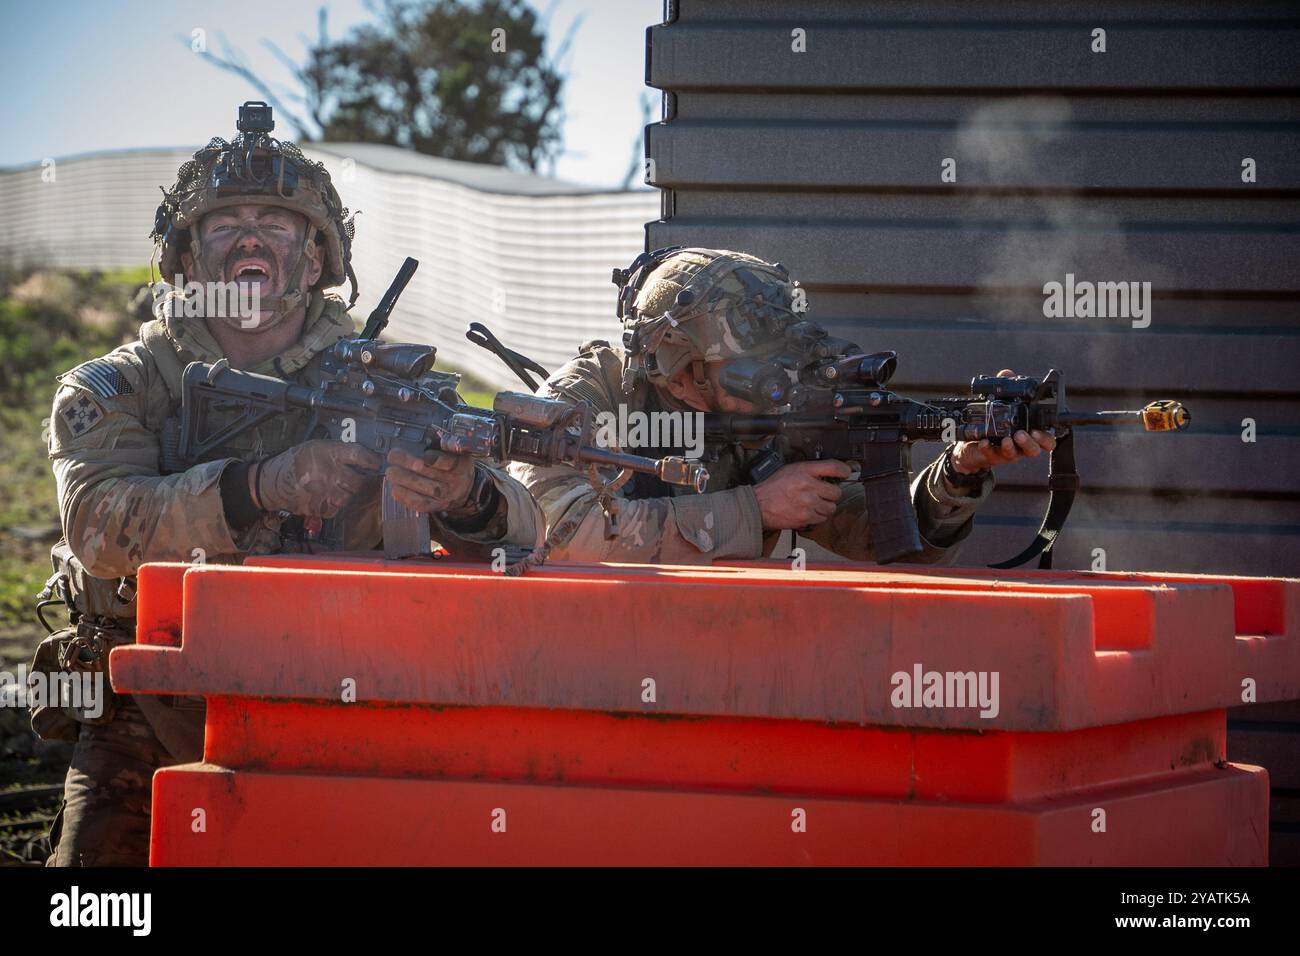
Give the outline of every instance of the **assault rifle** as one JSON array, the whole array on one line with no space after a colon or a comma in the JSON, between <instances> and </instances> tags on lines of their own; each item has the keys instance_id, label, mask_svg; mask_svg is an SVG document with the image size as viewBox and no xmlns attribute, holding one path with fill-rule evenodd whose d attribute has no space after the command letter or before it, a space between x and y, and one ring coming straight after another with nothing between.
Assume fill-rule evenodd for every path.
<instances>
[{"instance_id":1,"label":"assault rifle","mask_svg":"<svg viewBox=\"0 0 1300 956\"><path fill-rule=\"evenodd\" d=\"M1148 431L1184 430L1191 420L1185 407L1174 401L1154 401L1140 410L1083 412L1067 408L1062 374L1053 368L1044 378L978 375L971 380L969 396L929 401L909 399L884 387L898 366L894 351L863 355L854 346L842 351L837 340L825 340L815 349L798 351L797 371L786 367L790 362L741 359L724 364L720 381L728 392L763 406L789 408L778 414L706 414L705 443L750 442L776 438L750 468L749 478L756 485L789 460L838 459L857 466L866 495L866 512L877 562L887 564L921 552L922 544L908 486L911 443L922 440L999 442L1019 430L1054 430L1058 440L1050 460L1048 509L1034 542L1018 556L990 567L1011 569L1039 555L1041 568L1051 568L1051 551L1068 514L1079 485L1073 446L1073 428L1094 425L1141 425Z\"/></svg>"},{"instance_id":2,"label":"assault rifle","mask_svg":"<svg viewBox=\"0 0 1300 956\"><path fill-rule=\"evenodd\" d=\"M430 449L485 458L496 463L517 461L549 466L561 462L577 467L609 465L620 468L623 481L634 472L652 474L667 482L702 491L709 475L703 466L679 457L649 458L594 446L594 411L588 403L572 404L514 392L496 394L492 410L466 406L455 393L456 377L432 371L437 349L427 345L382 343L375 340L419 262L409 257L358 337L339 340L321 362L322 380L315 388L231 368L225 358L214 364L191 362L183 373L179 433L164 441L164 470L177 471L209 459L223 444L272 417L300 407L313 413L302 440L321 437L354 442L385 457L395 447L419 455ZM387 558L430 553L429 518L396 502L385 479L383 493L384 546Z\"/></svg>"}]
</instances>

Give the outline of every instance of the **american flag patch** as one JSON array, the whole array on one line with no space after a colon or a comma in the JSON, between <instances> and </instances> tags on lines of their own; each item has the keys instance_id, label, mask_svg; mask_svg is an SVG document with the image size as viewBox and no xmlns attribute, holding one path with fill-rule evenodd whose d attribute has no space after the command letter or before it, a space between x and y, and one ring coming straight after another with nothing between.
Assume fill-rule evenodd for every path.
<instances>
[{"instance_id":1,"label":"american flag patch","mask_svg":"<svg viewBox=\"0 0 1300 956\"><path fill-rule=\"evenodd\" d=\"M119 395L131 394L133 390L128 380L109 361L102 359L96 359L76 367L63 377L69 384L74 384L90 391L101 398L109 398Z\"/></svg>"}]
</instances>

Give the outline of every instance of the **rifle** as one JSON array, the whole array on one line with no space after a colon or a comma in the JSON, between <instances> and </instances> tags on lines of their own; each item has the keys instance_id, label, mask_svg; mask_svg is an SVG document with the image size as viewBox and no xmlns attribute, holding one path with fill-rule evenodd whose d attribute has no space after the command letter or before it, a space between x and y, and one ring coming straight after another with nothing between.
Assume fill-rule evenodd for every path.
<instances>
[{"instance_id":1,"label":"rifle","mask_svg":"<svg viewBox=\"0 0 1300 956\"><path fill-rule=\"evenodd\" d=\"M419 455L431 449L484 458L498 464L514 461L545 465L589 466L588 473L595 482L595 466L610 465L631 472L652 474L667 482L702 491L709 475L703 466L680 457L648 458L594 446L594 412L590 403L571 404L514 391L496 394L491 411L463 404L454 390L458 377L432 371L437 352L433 346L376 342L396 301L419 263L409 257L368 321L361 337L340 340L321 360L322 384L314 388L231 368L225 358L214 364L192 362L183 371L179 434L164 442L163 470L180 471L207 459L232 438L272 417L300 408L313 412L303 438L322 437L354 442L384 457L394 447ZM396 502L385 478L382 509L385 555L391 558L431 552L428 517Z\"/></svg>"},{"instance_id":2,"label":"rifle","mask_svg":"<svg viewBox=\"0 0 1300 956\"><path fill-rule=\"evenodd\" d=\"M1189 412L1177 401L1154 401L1140 410L1081 412L1067 408L1061 372L1053 368L1043 378L978 375L971 380L969 396L929 401L909 399L884 387L898 366L896 352L862 355L853 346L848 356L813 352L820 357L799 368L794 384L781 363L743 359L725 364L720 383L735 396L776 407L788 406L791 411L775 414L706 414L704 432L706 444L777 440L751 466L748 477L756 485L788 460L838 459L858 466L866 496L866 512L877 562L887 564L921 552L922 542L908 487L911 443L924 440L999 442L1019 430L1054 430L1058 441L1050 460L1048 509L1034 541L1020 554L991 568L1014 568L1038 555L1041 568L1051 568L1051 554L1079 487L1073 444L1073 429L1080 426L1140 424L1151 432L1183 430L1190 422Z\"/></svg>"}]
</instances>

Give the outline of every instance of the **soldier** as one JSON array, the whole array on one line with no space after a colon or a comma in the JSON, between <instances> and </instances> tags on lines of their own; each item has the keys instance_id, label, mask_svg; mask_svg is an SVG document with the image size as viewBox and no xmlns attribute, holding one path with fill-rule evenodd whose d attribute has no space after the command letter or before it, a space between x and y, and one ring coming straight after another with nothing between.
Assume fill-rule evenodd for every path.
<instances>
[{"instance_id":1,"label":"soldier","mask_svg":"<svg viewBox=\"0 0 1300 956\"><path fill-rule=\"evenodd\" d=\"M269 111L246 104L234 142L214 139L183 165L158 211L154 231L164 279L183 275L188 291L159 283L154 320L142 326L140 339L61 375L53 409L50 445L66 547L62 552L82 639L102 669L111 645L133 639L133 573L147 561L240 562L246 555L317 549L371 549L381 544L379 489L385 472L398 502L430 515L432 537L454 554L479 555L495 544L533 547L540 543L543 518L523 487L503 473L467 457L431 452L421 458L394 450L384 459L352 443L303 439L306 413L286 413L240 435L209 460L176 474L160 474L162 444L180 404L180 377L187 362L227 359L233 367L314 386L320 382L320 361L335 342L356 332L348 310L357 297L350 261L353 225L323 165L310 161L293 144L270 139ZM201 758L203 700L117 695L111 715L75 726L76 740L62 808L51 830L52 865L147 864L152 773L158 767ZM250 314L200 315L194 290L234 281L257 307ZM353 287L349 302L327 291L347 278Z\"/></svg>"},{"instance_id":2,"label":"soldier","mask_svg":"<svg viewBox=\"0 0 1300 956\"><path fill-rule=\"evenodd\" d=\"M698 495L638 474L622 488L616 517L601 507L591 481L567 466L539 467L515 463L510 469L536 497L552 530L551 554L561 560L703 564L716 560L756 558L773 553L782 531L793 528L824 547L852 560L873 560L861 483L841 482L853 473L848 465L833 459L788 463L755 486L745 476L758 452L735 445L720 449L718 461L710 461L708 492ZM539 394L574 402L587 400L598 413L639 412L752 412L755 406L723 389L719 373L727 360L771 355L790 323L805 320L793 310L795 289L783 268L737 252L690 248L646 254L621 275L620 315L624 320L626 352L599 341L585 343L577 357L547 380ZM916 477L910 489L925 549L912 561L951 564L962 540L971 532L973 514L993 490L992 467L1055 448L1052 434L1020 432L993 448L988 441L955 443Z\"/></svg>"}]
</instances>

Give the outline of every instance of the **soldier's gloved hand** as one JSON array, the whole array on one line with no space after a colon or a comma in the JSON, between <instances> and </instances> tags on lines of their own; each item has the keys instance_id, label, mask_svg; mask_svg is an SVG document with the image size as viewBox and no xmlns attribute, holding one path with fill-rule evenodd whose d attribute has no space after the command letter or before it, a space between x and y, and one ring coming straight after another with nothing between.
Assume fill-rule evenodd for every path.
<instances>
[{"instance_id":1,"label":"soldier's gloved hand","mask_svg":"<svg viewBox=\"0 0 1300 956\"><path fill-rule=\"evenodd\" d=\"M833 459L826 459L785 464L769 477L754 487L764 530L800 529L820 523L834 514L843 493L837 485L823 479L830 478L844 480L852 476L852 470L846 463Z\"/></svg>"},{"instance_id":2,"label":"soldier's gloved hand","mask_svg":"<svg viewBox=\"0 0 1300 956\"><path fill-rule=\"evenodd\" d=\"M400 503L416 511L430 513L455 512L464 507L474 485L474 460L472 456L432 450L418 456L399 449L393 449L388 453L386 474L390 481L393 497Z\"/></svg>"},{"instance_id":3,"label":"soldier's gloved hand","mask_svg":"<svg viewBox=\"0 0 1300 956\"><path fill-rule=\"evenodd\" d=\"M249 470L249 483L255 504L265 511L285 511L305 517L333 518L362 486L368 472L374 474L381 466L382 458L357 444L331 440L313 440L295 446Z\"/></svg>"},{"instance_id":4,"label":"soldier's gloved hand","mask_svg":"<svg viewBox=\"0 0 1300 956\"><path fill-rule=\"evenodd\" d=\"M1056 447L1056 437L1050 433L1038 430L1031 431L1017 430L1012 437L1003 438L1000 443L992 444L989 440L957 442L951 452L953 470L958 473L970 475L1027 457L1036 457L1045 451L1050 453ZM998 373L998 377L1012 377L1015 373L1009 369L1003 369Z\"/></svg>"}]
</instances>

